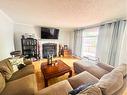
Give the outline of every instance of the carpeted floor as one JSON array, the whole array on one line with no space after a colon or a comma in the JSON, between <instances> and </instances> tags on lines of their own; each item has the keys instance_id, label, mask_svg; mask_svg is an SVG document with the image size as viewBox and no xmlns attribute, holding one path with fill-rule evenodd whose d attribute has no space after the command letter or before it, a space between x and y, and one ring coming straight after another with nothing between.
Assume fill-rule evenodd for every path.
<instances>
[{"instance_id":1,"label":"carpeted floor","mask_svg":"<svg viewBox=\"0 0 127 95\"><path fill-rule=\"evenodd\" d=\"M42 74L40 69L41 63L46 62L47 62L47 59L43 59L38 61L33 62L33 64L35 68L35 72L37 80L38 91L39 90L41 89L44 88L44 81L43 74ZM55 60L59 59L66 63L66 64L72 68L73 71L73 62L78 61L76 60L80 60L79 59L71 57L72 58L56 58L52 59ZM48 85L51 85L60 81L64 80L68 78L68 73L64 75L56 78L51 79L48 81ZM74 71L73 74L74 76Z\"/></svg>"}]
</instances>

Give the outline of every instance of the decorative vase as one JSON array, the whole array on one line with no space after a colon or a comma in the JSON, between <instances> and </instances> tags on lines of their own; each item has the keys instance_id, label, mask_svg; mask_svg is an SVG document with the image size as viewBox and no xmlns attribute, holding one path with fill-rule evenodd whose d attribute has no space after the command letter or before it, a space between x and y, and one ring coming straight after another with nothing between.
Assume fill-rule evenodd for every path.
<instances>
[{"instance_id":1,"label":"decorative vase","mask_svg":"<svg viewBox=\"0 0 127 95\"><path fill-rule=\"evenodd\" d=\"M48 65L52 65L52 56L50 55L48 55L47 60Z\"/></svg>"}]
</instances>

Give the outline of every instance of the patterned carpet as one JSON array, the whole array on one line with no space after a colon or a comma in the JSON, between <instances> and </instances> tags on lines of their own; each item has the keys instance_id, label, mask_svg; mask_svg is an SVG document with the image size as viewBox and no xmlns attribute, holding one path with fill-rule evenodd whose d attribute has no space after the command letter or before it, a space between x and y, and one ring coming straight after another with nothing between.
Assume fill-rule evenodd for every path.
<instances>
[{"instance_id":1,"label":"patterned carpet","mask_svg":"<svg viewBox=\"0 0 127 95\"><path fill-rule=\"evenodd\" d=\"M33 62L33 64L35 68L35 72L37 80L38 91L39 90L43 88L44 88L44 81L43 74L42 74L40 69L41 63L46 62L47 62L47 59L41 59L41 60ZM56 60L59 59L66 63L66 64L72 68L73 71L73 62L74 62L80 59L74 58L55 58L52 60ZM64 80L68 78L68 73L64 75L56 78L53 78L48 81L48 85L51 85L60 81ZM73 74L74 76L74 71Z\"/></svg>"}]
</instances>

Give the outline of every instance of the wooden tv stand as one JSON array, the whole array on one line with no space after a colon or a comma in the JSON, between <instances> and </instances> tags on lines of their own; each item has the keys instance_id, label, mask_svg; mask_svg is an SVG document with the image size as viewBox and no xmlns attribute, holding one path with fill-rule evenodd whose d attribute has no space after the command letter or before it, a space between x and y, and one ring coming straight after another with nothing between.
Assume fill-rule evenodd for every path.
<instances>
[{"instance_id":1,"label":"wooden tv stand","mask_svg":"<svg viewBox=\"0 0 127 95\"><path fill-rule=\"evenodd\" d=\"M66 57L71 57L72 53L71 50L64 50L63 52L63 56Z\"/></svg>"}]
</instances>

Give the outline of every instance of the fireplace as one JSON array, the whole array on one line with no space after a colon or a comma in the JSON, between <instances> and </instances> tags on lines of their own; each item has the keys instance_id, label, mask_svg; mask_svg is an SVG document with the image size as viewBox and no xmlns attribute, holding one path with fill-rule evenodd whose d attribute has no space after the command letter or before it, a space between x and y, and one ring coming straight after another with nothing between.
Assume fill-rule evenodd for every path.
<instances>
[{"instance_id":1,"label":"fireplace","mask_svg":"<svg viewBox=\"0 0 127 95\"><path fill-rule=\"evenodd\" d=\"M43 58L47 58L48 54L52 54L55 58L57 55L57 44L53 43L44 43L46 44L42 44L42 54Z\"/></svg>"}]
</instances>

